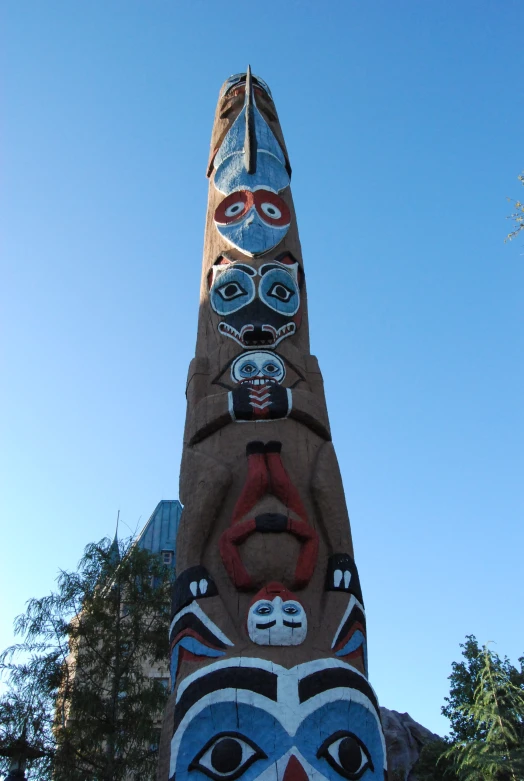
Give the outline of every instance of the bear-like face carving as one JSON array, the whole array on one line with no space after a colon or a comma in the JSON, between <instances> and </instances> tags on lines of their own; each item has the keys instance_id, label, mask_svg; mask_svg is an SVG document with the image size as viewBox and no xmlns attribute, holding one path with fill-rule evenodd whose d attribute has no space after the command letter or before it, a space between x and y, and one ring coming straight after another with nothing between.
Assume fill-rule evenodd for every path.
<instances>
[{"instance_id":1,"label":"bear-like face carving","mask_svg":"<svg viewBox=\"0 0 524 781\"><path fill-rule=\"evenodd\" d=\"M295 333L301 321L300 302L300 265L288 253L276 259L268 261L257 268L250 264L240 261L236 262L222 256L208 274L209 296L211 307L222 319L218 326L219 333L233 339L245 349L265 347L272 348L285 338Z\"/></svg>"}]
</instances>

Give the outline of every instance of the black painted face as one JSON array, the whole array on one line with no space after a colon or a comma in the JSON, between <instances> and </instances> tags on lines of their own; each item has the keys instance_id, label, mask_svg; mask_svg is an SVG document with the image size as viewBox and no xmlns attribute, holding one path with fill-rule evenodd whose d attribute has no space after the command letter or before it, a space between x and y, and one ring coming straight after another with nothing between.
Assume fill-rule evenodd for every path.
<instances>
[{"instance_id":1,"label":"black painted face","mask_svg":"<svg viewBox=\"0 0 524 781\"><path fill-rule=\"evenodd\" d=\"M217 327L220 333L232 339L246 349L265 347L274 347L285 338L294 334L300 323L301 315L300 309L299 264L287 254L283 258L265 263L257 269L246 263L230 261L222 257L219 263L215 265L210 273L210 302L213 310L223 318Z\"/></svg>"}]
</instances>

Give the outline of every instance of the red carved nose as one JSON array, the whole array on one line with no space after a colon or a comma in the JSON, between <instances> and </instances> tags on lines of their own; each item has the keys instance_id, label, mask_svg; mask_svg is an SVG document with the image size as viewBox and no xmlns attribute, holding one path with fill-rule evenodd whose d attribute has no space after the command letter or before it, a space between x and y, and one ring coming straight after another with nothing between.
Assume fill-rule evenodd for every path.
<instances>
[{"instance_id":1,"label":"red carved nose","mask_svg":"<svg viewBox=\"0 0 524 781\"><path fill-rule=\"evenodd\" d=\"M300 762L296 756L292 755L289 760L283 777L283 781L308 781L308 776Z\"/></svg>"}]
</instances>

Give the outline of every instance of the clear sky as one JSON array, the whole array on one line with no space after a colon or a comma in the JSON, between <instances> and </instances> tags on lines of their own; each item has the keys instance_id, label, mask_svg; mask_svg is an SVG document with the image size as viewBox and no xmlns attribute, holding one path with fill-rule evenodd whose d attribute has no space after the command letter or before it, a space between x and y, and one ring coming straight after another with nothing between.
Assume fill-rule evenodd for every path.
<instances>
[{"instance_id":1,"label":"clear sky","mask_svg":"<svg viewBox=\"0 0 524 781\"><path fill-rule=\"evenodd\" d=\"M440 715L451 665L467 632L514 659L523 653L523 314L524 238L504 246L510 197L524 196L516 177L524 169L522 82L524 64L522 0L289 0L229 4L208 0L5 0L1 4L1 305L3 322L1 648L11 642L11 622L28 598L49 592L58 568L74 568L85 543L113 533L118 509L129 531L141 528L161 498L176 498L185 408L184 385L195 342L207 183L205 171L217 92L224 78L250 65L272 88L293 166L293 188L308 283L312 350L321 362L334 438L345 486L368 615L370 676L381 702L444 734L448 723Z\"/></svg>"}]
</instances>

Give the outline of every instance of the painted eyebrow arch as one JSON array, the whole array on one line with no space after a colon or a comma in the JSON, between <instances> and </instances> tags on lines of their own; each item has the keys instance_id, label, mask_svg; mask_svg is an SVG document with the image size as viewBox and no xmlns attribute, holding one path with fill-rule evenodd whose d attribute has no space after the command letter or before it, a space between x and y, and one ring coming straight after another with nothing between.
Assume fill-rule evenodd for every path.
<instances>
[{"instance_id":1,"label":"painted eyebrow arch","mask_svg":"<svg viewBox=\"0 0 524 781\"><path fill-rule=\"evenodd\" d=\"M267 263L260 267L259 272L262 277L271 270L276 269L284 271L290 276L293 277L290 269L285 266L287 265L276 263Z\"/></svg>"},{"instance_id":2,"label":"painted eyebrow arch","mask_svg":"<svg viewBox=\"0 0 524 781\"><path fill-rule=\"evenodd\" d=\"M249 667L220 669L205 675L191 683L184 692L175 707L174 715L173 734L184 717L193 704L208 694L215 691L228 688L241 689L252 691L276 702L277 698L277 675L265 670Z\"/></svg>"},{"instance_id":3,"label":"painted eyebrow arch","mask_svg":"<svg viewBox=\"0 0 524 781\"><path fill-rule=\"evenodd\" d=\"M227 270L233 270L238 269L243 271L250 276L256 276L257 274L256 270L245 264L239 263L233 263L227 267Z\"/></svg>"},{"instance_id":4,"label":"painted eyebrow arch","mask_svg":"<svg viewBox=\"0 0 524 781\"><path fill-rule=\"evenodd\" d=\"M378 702L374 693L367 681L356 673L340 668L328 668L328 669L317 671L299 681L298 690L300 704L321 693L332 688L348 688L357 690L366 696L370 701L378 714L379 713Z\"/></svg>"}]
</instances>

